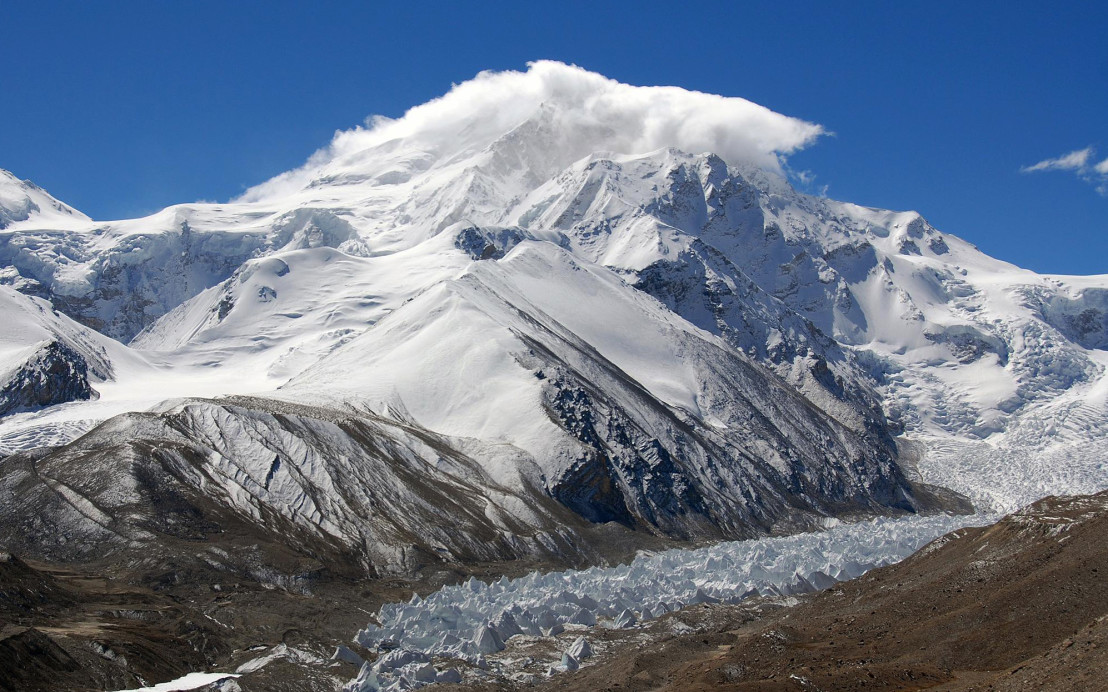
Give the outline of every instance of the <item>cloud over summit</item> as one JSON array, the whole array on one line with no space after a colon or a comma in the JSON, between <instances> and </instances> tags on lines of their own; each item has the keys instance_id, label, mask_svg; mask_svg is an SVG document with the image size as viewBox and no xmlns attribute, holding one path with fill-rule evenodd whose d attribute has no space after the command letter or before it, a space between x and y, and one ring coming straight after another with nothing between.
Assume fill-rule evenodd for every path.
<instances>
[{"instance_id":1,"label":"cloud over summit","mask_svg":"<svg viewBox=\"0 0 1108 692\"><path fill-rule=\"evenodd\" d=\"M329 146L319 151L304 165L247 191L241 199L259 199L301 188L328 168L353 165L369 150L403 142L402 147L427 153L438 163L482 150L528 120L544 117L546 135L540 143L551 163L563 166L598 150L618 154L641 154L668 146L694 153L713 152L732 164L748 164L781 173L781 158L808 145L825 131L820 125L789 117L741 98L721 96L674 87L641 87L624 84L578 67L552 61L530 62L527 71L482 72L472 79L456 85L443 96L410 109L400 119L370 118L365 126L337 132Z\"/></svg>"}]
</instances>

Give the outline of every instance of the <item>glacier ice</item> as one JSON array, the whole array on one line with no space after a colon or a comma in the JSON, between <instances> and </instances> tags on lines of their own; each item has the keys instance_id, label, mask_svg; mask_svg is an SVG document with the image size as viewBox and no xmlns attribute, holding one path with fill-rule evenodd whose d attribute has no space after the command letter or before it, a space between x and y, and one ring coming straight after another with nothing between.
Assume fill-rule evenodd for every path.
<instances>
[{"instance_id":1,"label":"glacier ice","mask_svg":"<svg viewBox=\"0 0 1108 692\"><path fill-rule=\"evenodd\" d=\"M558 667L561 671L570 672L579 669L580 666L578 660L573 656L567 652L562 654L562 657Z\"/></svg>"},{"instance_id":2,"label":"glacier ice","mask_svg":"<svg viewBox=\"0 0 1108 692\"><path fill-rule=\"evenodd\" d=\"M398 647L385 653L345 688L349 692L405 689L418 683L410 666L428 663L432 658L465 660L476 666L509 646L513 637L549 637L565 630L567 625L629 628L682 607L702 603L734 603L754 595L779 596L810 592L904 558L932 539L966 525L983 525L996 519L988 515L941 515L875 519L854 523L840 523L824 531L789 536L720 543L702 548L638 554L628 565L532 574L486 583L474 578L404 603L382 605L373 622L355 636L356 641L370 650ZM549 668L556 672L572 670L593 654L592 646L580 635Z\"/></svg>"},{"instance_id":3,"label":"glacier ice","mask_svg":"<svg viewBox=\"0 0 1108 692\"><path fill-rule=\"evenodd\" d=\"M577 661L581 661L592 656L593 652L591 645L582 635L576 639L569 649L565 652L573 657ZM650 618L644 615L644 619L650 619Z\"/></svg>"}]
</instances>

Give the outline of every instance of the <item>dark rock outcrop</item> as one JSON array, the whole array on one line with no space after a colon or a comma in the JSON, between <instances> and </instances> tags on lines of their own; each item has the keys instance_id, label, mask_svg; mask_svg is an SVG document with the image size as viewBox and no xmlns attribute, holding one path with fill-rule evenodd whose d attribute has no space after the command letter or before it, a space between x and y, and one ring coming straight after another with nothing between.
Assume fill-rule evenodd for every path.
<instances>
[{"instance_id":1,"label":"dark rock outcrop","mask_svg":"<svg viewBox=\"0 0 1108 692\"><path fill-rule=\"evenodd\" d=\"M73 401L95 399L99 396L89 383L87 361L77 351L56 340L45 343L7 374L0 386L0 417L14 412L34 409Z\"/></svg>"}]
</instances>

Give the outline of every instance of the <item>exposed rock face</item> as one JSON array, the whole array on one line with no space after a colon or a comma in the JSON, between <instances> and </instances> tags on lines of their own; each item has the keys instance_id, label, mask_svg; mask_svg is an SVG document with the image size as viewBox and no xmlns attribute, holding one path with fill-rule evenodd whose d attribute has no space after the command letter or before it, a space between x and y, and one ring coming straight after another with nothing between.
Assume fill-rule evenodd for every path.
<instances>
[{"instance_id":1,"label":"exposed rock face","mask_svg":"<svg viewBox=\"0 0 1108 692\"><path fill-rule=\"evenodd\" d=\"M61 562L87 563L108 557L125 565L129 560L193 561L199 549L204 560L243 577L292 589L310 588L313 570L326 568L354 575L415 571L426 565L527 558L577 562L589 553L579 534L587 525L523 481L513 490L494 483L476 463L430 433L373 417L254 400L237 404L197 401L182 403L166 413L131 414L113 419L74 443L49 453L15 455L0 462L0 544L18 553ZM236 535L253 545L238 545Z\"/></svg>"},{"instance_id":2,"label":"exposed rock face","mask_svg":"<svg viewBox=\"0 0 1108 692\"><path fill-rule=\"evenodd\" d=\"M802 526L816 516L846 512L916 511L927 504L913 498L913 490L895 462L894 450L848 430L752 366L741 361L720 365L719 389L707 389L722 399L720 410L745 423L743 437L717 430L652 398L611 364L601 361L568 366L554 362L544 366L546 404L552 418L586 448L580 458L553 483L551 495L593 522L613 521L684 539L711 537L744 537L788 525ZM831 450L806 443L805 438L836 440Z\"/></svg>"},{"instance_id":3,"label":"exposed rock face","mask_svg":"<svg viewBox=\"0 0 1108 692\"><path fill-rule=\"evenodd\" d=\"M0 416L15 412L34 409L72 401L95 399L99 396L89 383L89 369L86 360L78 352L58 341L50 341L35 350L28 358L4 375L0 390Z\"/></svg>"},{"instance_id":4,"label":"exposed rock face","mask_svg":"<svg viewBox=\"0 0 1108 692\"><path fill-rule=\"evenodd\" d=\"M890 497L876 495L878 488L835 489L833 472L808 472L770 482L749 461L725 463L718 443L687 430L662 444L619 411L577 409L596 450L548 492L534 483L535 471L495 480L472 457L453 448L451 439L375 416L254 399L216 402L199 400L176 403L160 413L126 414L59 449L13 455L0 462L0 544L20 554L60 562L87 563L107 558L124 565L136 560L172 564L200 559L230 573L292 589L309 589L315 571L323 567L351 574L413 573L427 566L520 559L573 565L612 553L611 535L625 535L623 550L648 540L650 532L675 537L742 535L779 522L799 522L839 506L785 507L782 498L810 484L827 484L821 495L858 510L881 509L880 501L909 512L932 501L926 494L917 500L907 482L889 487ZM726 483L765 483L731 500L698 471L690 455L720 454L711 472L735 477ZM622 529L596 533L589 523L613 521L648 531L636 537ZM599 427L611 427L613 438L596 436ZM588 473L601 474L594 484L581 479ZM471 445L469 455L484 453Z\"/></svg>"},{"instance_id":5,"label":"exposed rock face","mask_svg":"<svg viewBox=\"0 0 1108 692\"><path fill-rule=\"evenodd\" d=\"M856 362L853 355L782 301L764 290L723 253L700 239L676 258L658 261L639 271L635 287L653 296L697 326L723 336L733 346L765 363L784 379L800 389L819 406L845 425L887 437L889 424L882 410L879 396Z\"/></svg>"},{"instance_id":6,"label":"exposed rock face","mask_svg":"<svg viewBox=\"0 0 1108 692\"><path fill-rule=\"evenodd\" d=\"M467 226L457 233L454 246L476 260L500 259L515 246L528 237L518 228L495 229Z\"/></svg>"}]
</instances>

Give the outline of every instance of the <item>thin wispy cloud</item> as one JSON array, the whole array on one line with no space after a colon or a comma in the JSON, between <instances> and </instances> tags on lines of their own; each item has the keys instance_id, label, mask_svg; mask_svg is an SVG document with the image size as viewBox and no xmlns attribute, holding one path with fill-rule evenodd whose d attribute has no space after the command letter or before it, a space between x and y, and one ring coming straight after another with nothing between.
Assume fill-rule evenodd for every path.
<instances>
[{"instance_id":1,"label":"thin wispy cloud","mask_svg":"<svg viewBox=\"0 0 1108 692\"><path fill-rule=\"evenodd\" d=\"M792 168L785 162L783 167L788 177L793 183L796 188L808 194L812 194L821 197L827 197L829 188L829 184L816 185L817 175L810 170L797 170Z\"/></svg>"},{"instance_id":2,"label":"thin wispy cloud","mask_svg":"<svg viewBox=\"0 0 1108 692\"><path fill-rule=\"evenodd\" d=\"M1081 179L1095 186L1099 194L1108 196L1108 157L1098 163L1092 163L1095 159L1095 150L1092 146L1076 150L1058 157L1046 159L1032 165L1025 166L1020 169L1022 173L1030 173L1048 171L1062 171L1073 172Z\"/></svg>"}]
</instances>

